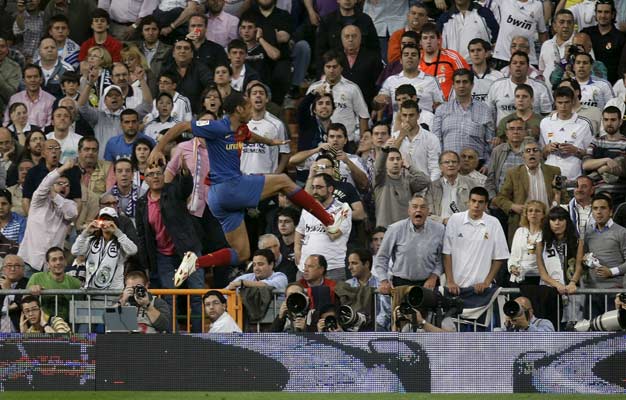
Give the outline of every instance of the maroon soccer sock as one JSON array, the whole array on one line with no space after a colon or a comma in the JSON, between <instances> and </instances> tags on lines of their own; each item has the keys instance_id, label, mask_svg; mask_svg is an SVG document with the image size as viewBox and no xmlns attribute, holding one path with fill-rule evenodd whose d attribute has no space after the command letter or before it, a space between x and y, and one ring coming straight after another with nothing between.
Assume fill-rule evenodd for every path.
<instances>
[{"instance_id":1,"label":"maroon soccer sock","mask_svg":"<svg viewBox=\"0 0 626 400\"><path fill-rule=\"evenodd\" d=\"M299 189L287 195L288 198L295 204L306 210L312 214L320 221L326 226L330 226L334 223L334 219L332 215L328 213L320 203L303 189Z\"/></svg>"},{"instance_id":2,"label":"maroon soccer sock","mask_svg":"<svg viewBox=\"0 0 626 400\"><path fill-rule=\"evenodd\" d=\"M237 252L231 248L224 248L200 257L196 260L196 268L218 267L221 266L238 265L239 261Z\"/></svg>"}]
</instances>

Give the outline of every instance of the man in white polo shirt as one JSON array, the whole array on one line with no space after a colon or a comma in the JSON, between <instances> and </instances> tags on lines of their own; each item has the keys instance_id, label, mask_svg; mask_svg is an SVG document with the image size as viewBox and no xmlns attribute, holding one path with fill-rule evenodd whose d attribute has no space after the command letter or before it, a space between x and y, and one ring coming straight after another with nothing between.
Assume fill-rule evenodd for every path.
<instances>
[{"instance_id":1,"label":"man in white polo shirt","mask_svg":"<svg viewBox=\"0 0 626 400\"><path fill-rule=\"evenodd\" d=\"M419 54L419 50L415 44L407 43L403 48L401 54L401 62L403 69L399 74L390 76L385 80L379 93L374 99L374 109L381 109L390 103L392 104L394 115L398 110L399 106L395 99L395 92L398 87L403 84L410 84L414 86L416 90L420 108L433 113L436 107L443 102L443 94L436 79L435 78L420 71L418 67L420 62Z\"/></svg>"},{"instance_id":2,"label":"man in white polo shirt","mask_svg":"<svg viewBox=\"0 0 626 400\"><path fill-rule=\"evenodd\" d=\"M489 202L487 189L481 187L475 187L470 192L468 211L454 214L448 219L443 246L443 264L449 291L453 294L459 294L461 288L473 287L476 294L482 294L492 283L504 260L509 257L508 245L500 223L496 218L484 213Z\"/></svg>"},{"instance_id":3,"label":"man in white polo shirt","mask_svg":"<svg viewBox=\"0 0 626 400\"><path fill-rule=\"evenodd\" d=\"M591 75L592 67L594 61L591 55L587 53L580 53L575 56L573 69L576 79L581 87L581 96L580 103L584 105L596 107L602 110L608 101L614 97L612 86L608 81Z\"/></svg>"},{"instance_id":4,"label":"man in white polo shirt","mask_svg":"<svg viewBox=\"0 0 626 400\"><path fill-rule=\"evenodd\" d=\"M560 87L555 90L556 113L543 119L540 124L540 143L543 148L544 157L546 157L546 164L559 167L564 176L569 180L575 179L582 174L582 159L586 153L586 149L593 139L590 123L580 117L572 111L573 107L574 92L568 87Z\"/></svg>"}]
</instances>

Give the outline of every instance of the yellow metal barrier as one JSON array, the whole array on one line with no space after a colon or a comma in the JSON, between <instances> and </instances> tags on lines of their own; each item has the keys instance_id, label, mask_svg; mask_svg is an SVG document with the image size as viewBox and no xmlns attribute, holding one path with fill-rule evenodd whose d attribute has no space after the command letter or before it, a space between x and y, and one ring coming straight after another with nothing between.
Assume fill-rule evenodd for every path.
<instances>
[{"instance_id":1,"label":"yellow metal barrier","mask_svg":"<svg viewBox=\"0 0 626 400\"><path fill-rule=\"evenodd\" d=\"M165 296L172 296L172 333L176 332L178 327L176 315L176 301L179 296L186 296L187 312L187 332L191 332L191 303L190 296L195 295L201 296L210 290L217 290L215 289L149 289L149 292L156 296L162 297ZM230 290L218 289L227 299L227 311L243 331L243 303L240 296L236 291ZM206 323L204 309L204 304L202 307L202 332L205 333Z\"/></svg>"}]
</instances>

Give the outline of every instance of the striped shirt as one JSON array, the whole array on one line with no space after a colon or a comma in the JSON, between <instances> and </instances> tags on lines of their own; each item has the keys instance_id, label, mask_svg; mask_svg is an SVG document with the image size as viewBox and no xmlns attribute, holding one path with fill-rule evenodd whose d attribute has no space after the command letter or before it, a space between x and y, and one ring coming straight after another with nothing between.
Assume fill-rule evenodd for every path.
<instances>
[{"instance_id":1,"label":"striped shirt","mask_svg":"<svg viewBox=\"0 0 626 400\"><path fill-rule=\"evenodd\" d=\"M26 225L26 218L14 212L11 212L11 218L9 221L0 231L6 238L19 244L22 240L25 231Z\"/></svg>"}]
</instances>

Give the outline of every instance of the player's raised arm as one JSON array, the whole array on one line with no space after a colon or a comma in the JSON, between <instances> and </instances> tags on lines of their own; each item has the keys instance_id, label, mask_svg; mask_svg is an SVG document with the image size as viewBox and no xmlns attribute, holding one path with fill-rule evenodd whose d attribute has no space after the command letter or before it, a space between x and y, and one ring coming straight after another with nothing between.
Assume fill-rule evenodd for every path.
<instances>
[{"instance_id":1,"label":"player's raised arm","mask_svg":"<svg viewBox=\"0 0 626 400\"><path fill-rule=\"evenodd\" d=\"M169 129L164 136L162 136L158 143L152 151L148 159L148 165L157 164L165 165L166 161L163 150L168 143L173 141L177 139L182 133L187 131L191 131L191 123L192 122L188 121L178 123Z\"/></svg>"},{"instance_id":2,"label":"player's raised arm","mask_svg":"<svg viewBox=\"0 0 626 400\"><path fill-rule=\"evenodd\" d=\"M286 144L290 142L290 140L270 139L256 134L251 132L250 135L250 139L246 142L253 143L260 143L265 144L271 146L277 146Z\"/></svg>"}]
</instances>

